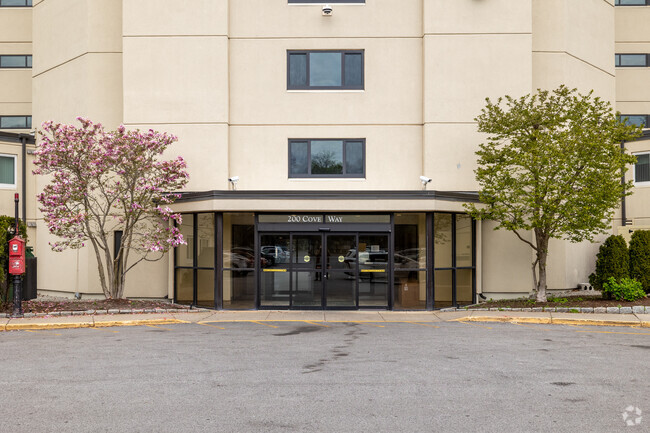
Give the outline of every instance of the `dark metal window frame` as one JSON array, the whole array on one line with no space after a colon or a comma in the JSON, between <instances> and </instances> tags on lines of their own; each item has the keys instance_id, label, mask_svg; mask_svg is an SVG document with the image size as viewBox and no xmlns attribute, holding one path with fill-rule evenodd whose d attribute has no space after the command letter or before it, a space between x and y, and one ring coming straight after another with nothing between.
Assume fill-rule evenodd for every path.
<instances>
[{"instance_id":1,"label":"dark metal window frame","mask_svg":"<svg viewBox=\"0 0 650 433\"><path fill-rule=\"evenodd\" d=\"M0 55L0 69L31 69L32 67L31 63L32 55L16 55L13 54L9 55ZM2 58L6 58L4 57L8 57L23 58L23 66L2 66ZM28 61L29 58L29 63Z\"/></svg>"},{"instance_id":2,"label":"dark metal window frame","mask_svg":"<svg viewBox=\"0 0 650 433\"><path fill-rule=\"evenodd\" d=\"M432 222L430 237L428 241L428 247L431 252L431 264L428 278L430 278L430 284L432 308L436 310L435 299L435 271L452 270L452 307L458 307L457 298L457 278L456 274L458 270L463 270L472 269L472 300L470 304L476 303L476 220L471 218L472 266L457 266L456 259L457 249L456 215L467 215L462 212L435 212L431 214ZM433 219L436 215L451 214L452 256L452 267L435 267L435 237Z\"/></svg>"},{"instance_id":3,"label":"dark metal window frame","mask_svg":"<svg viewBox=\"0 0 650 433\"><path fill-rule=\"evenodd\" d=\"M323 235L323 252L327 247L327 237L334 235L354 235L358 246L360 236L373 235L388 237L388 248L390 252L394 249L393 224L393 215L391 212L391 223L312 223L295 224L273 223L259 223L258 218L260 214L256 212L256 263L259 264L261 239L262 235L285 234L289 239L290 246L292 244L294 235ZM262 273L261 269L257 274L256 283L256 296L255 305L257 310L273 310L277 309L302 310L385 310L393 310L393 283L392 278L394 266L393 255L389 254L387 265L387 272L389 280L387 289L387 306L359 306L359 287L358 283L359 269L358 264L355 269L355 306L326 306L326 290L321 291L321 307L299 306L293 305L293 273L300 269L290 260L286 267L290 273L289 295L289 302L287 307L281 307L277 305L261 305L260 293ZM321 255L321 270L326 259L325 255ZM338 212L336 214L354 214L356 213ZM321 215L323 214L304 213L311 215ZM274 212L264 212L264 214L271 214ZM387 213L376 213L383 215Z\"/></svg>"},{"instance_id":4,"label":"dark metal window frame","mask_svg":"<svg viewBox=\"0 0 650 433\"><path fill-rule=\"evenodd\" d=\"M354 139L332 138L312 138L308 139L289 139L288 144L288 177L297 179L314 178L365 178L366 174L366 140L361 138ZM311 145L312 141L341 141L343 149L342 148L343 174L311 174ZM307 142L308 148L308 160L307 162L308 174L291 174L291 144L296 142ZM362 142L363 173L359 174L346 174L346 142Z\"/></svg>"},{"instance_id":5,"label":"dark metal window frame","mask_svg":"<svg viewBox=\"0 0 650 433\"><path fill-rule=\"evenodd\" d=\"M22 115L7 115L5 116L0 116L0 129L31 129L32 127L32 116ZM13 118L11 119L23 118L24 122L22 123L26 126L20 126L6 127L2 126L2 120L6 118Z\"/></svg>"},{"instance_id":6,"label":"dark metal window frame","mask_svg":"<svg viewBox=\"0 0 650 433\"><path fill-rule=\"evenodd\" d=\"M615 0L615 6L622 6L626 7L631 6L650 6L650 0L645 0L645 4L621 4L621 0Z\"/></svg>"},{"instance_id":7,"label":"dark metal window frame","mask_svg":"<svg viewBox=\"0 0 650 433\"><path fill-rule=\"evenodd\" d=\"M640 114L623 114L619 115L619 117L621 123L624 119L632 117L642 117L645 119L643 128L647 128L650 127L650 115Z\"/></svg>"},{"instance_id":8,"label":"dark metal window frame","mask_svg":"<svg viewBox=\"0 0 650 433\"><path fill-rule=\"evenodd\" d=\"M365 86L365 50L287 50L287 90L364 90ZM339 53L341 56L341 86L313 86L309 85L310 79L310 53ZM345 82L345 62L346 54L361 54L361 85L347 86ZM306 64L306 85L292 85L290 81L290 61L291 55L307 55Z\"/></svg>"},{"instance_id":9,"label":"dark metal window frame","mask_svg":"<svg viewBox=\"0 0 650 433\"><path fill-rule=\"evenodd\" d=\"M628 68L639 68L646 67L650 66L650 54L640 53L615 53L615 67ZM621 56L626 56L628 55L641 56L645 56L645 65L621 65Z\"/></svg>"},{"instance_id":10,"label":"dark metal window frame","mask_svg":"<svg viewBox=\"0 0 650 433\"><path fill-rule=\"evenodd\" d=\"M13 188L16 187L17 183L17 156L15 155L0 153L0 158L5 158L12 159L13 161L13 182L11 183L4 183L0 182L0 186L4 187L5 188L9 187Z\"/></svg>"},{"instance_id":11,"label":"dark metal window frame","mask_svg":"<svg viewBox=\"0 0 650 433\"><path fill-rule=\"evenodd\" d=\"M32 7L32 0L24 0L23 4L21 5L9 4L5 4L3 0L0 0L0 7Z\"/></svg>"},{"instance_id":12,"label":"dark metal window frame","mask_svg":"<svg viewBox=\"0 0 650 433\"><path fill-rule=\"evenodd\" d=\"M650 185L650 179L646 180L642 180L638 181L636 180L637 176L637 163L635 163L634 166L634 170L633 174L635 186L637 184L646 185ZM640 152L632 154L636 157L636 156L645 155L650 155L650 152Z\"/></svg>"},{"instance_id":13,"label":"dark metal window frame","mask_svg":"<svg viewBox=\"0 0 650 433\"><path fill-rule=\"evenodd\" d=\"M189 269L193 271L193 293L191 306L198 306L198 270L213 270L215 302L214 308L218 308L217 297L218 290L217 283L222 277L217 274L218 264L218 255L216 249L214 256L214 263L212 267L204 267L198 266L198 225L197 223L199 214L209 214L213 216L215 227L215 235L216 237L220 227L216 224L221 221L217 218L217 214L213 212L185 212L181 215L193 215L193 239L192 252L193 262L192 266L177 266L177 254L178 249L174 248L173 262L174 266L173 279L173 290L174 302L176 302L177 296L177 269ZM179 226L175 223L177 228Z\"/></svg>"}]
</instances>

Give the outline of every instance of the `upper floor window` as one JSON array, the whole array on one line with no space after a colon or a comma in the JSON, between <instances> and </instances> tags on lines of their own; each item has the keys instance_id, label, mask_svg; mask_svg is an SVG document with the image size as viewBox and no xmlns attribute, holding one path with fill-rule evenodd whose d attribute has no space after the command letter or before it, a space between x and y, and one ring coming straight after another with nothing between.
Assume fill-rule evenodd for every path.
<instances>
[{"instance_id":1,"label":"upper floor window","mask_svg":"<svg viewBox=\"0 0 650 433\"><path fill-rule=\"evenodd\" d=\"M616 0L615 3L616 6L645 6L650 5L650 0Z\"/></svg>"},{"instance_id":2,"label":"upper floor window","mask_svg":"<svg viewBox=\"0 0 650 433\"><path fill-rule=\"evenodd\" d=\"M0 155L0 186L7 187L14 187L16 183L15 175L16 169L16 157L12 155Z\"/></svg>"},{"instance_id":3,"label":"upper floor window","mask_svg":"<svg viewBox=\"0 0 650 433\"><path fill-rule=\"evenodd\" d=\"M641 154L636 154L637 160L634 169L634 179L635 183L643 183L648 182L650 185L650 153L645 153Z\"/></svg>"},{"instance_id":4,"label":"upper floor window","mask_svg":"<svg viewBox=\"0 0 650 433\"><path fill-rule=\"evenodd\" d=\"M629 125L633 125L645 127L649 125L648 119L650 116L646 115L632 115L620 114L620 119Z\"/></svg>"},{"instance_id":5,"label":"upper floor window","mask_svg":"<svg viewBox=\"0 0 650 433\"><path fill-rule=\"evenodd\" d=\"M31 7L32 5L32 0L0 0L0 7Z\"/></svg>"},{"instance_id":6,"label":"upper floor window","mask_svg":"<svg viewBox=\"0 0 650 433\"><path fill-rule=\"evenodd\" d=\"M290 50L288 54L287 89L364 89L364 50L326 51L300 51Z\"/></svg>"},{"instance_id":7,"label":"upper floor window","mask_svg":"<svg viewBox=\"0 0 650 433\"><path fill-rule=\"evenodd\" d=\"M649 65L648 58L648 54L615 54L615 67L646 67Z\"/></svg>"},{"instance_id":8,"label":"upper floor window","mask_svg":"<svg viewBox=\"0 0 650 433\"><path fill-rule=\"evenodd\" d=\"M32 68L32 55L0 55L0 68Z\"/></svg>"},{"instance_id":9,"label":"upper floor window","mask_svg":"<svg viewBox=\"0 0 650 433\"><path fill-rule=\"evenodd\" d=\"M342 177L359 178L365 176L365 139L291 139L289 143L289 178L319 177Z\"/></svg>"},{"instance_id":10,"label":"upper floor window","mask_svg":"<svg viewBox=\"0 0 650 433\"><path fill-rule=\"evenodd\" d=\"M0 116L0 129L31 129L32 125L32 116Z\"/></svg>"}]
</instances>

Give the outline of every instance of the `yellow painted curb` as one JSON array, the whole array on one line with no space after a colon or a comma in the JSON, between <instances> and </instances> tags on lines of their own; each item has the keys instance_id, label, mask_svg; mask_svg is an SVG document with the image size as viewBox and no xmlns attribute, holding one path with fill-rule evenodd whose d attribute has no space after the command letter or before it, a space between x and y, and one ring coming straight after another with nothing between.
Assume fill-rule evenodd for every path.
<instances>
[{"instance_id":1,"label":"yellow painted curb","mask_svg":"<svg viewBox=\"0 0 650 433\"><path fill-rule=\"evenodd\" d=\"M127 326L133 326L154 325L177 324L189 323L191 322L175 319L144 319L140 320L127 320L121 321L117 320L113 321L107 321L95 322L94 327L104 327Z\"/></svg>"},{"instance_id":2,"label":"yellow painted curb","mask_svg":"<svg viewBox=\"0 0 650 433\"><path fill-rule=\"evenodd\" d=\"M39 330L56 329L79 328L85 328L94 327L92 322L63 323L18 323L14 324L10 323L5 326L5 331L18 330Z\"/></svg>"},{"instance_id":3,"label":"yellow painted curb","mask_svg":"<svg viewBox=\"0 0 650 433\"><path fill-rule=\"evenodd\" d=\"M448 320L450 321L467 322L488 322L511 323L517 323L540 324L551 324L551 318L520 317L500 316L477 316L473 317L464 317L456 319Z\"/></svg>"},{"instance_id":4,"label":"yellow painted curb","mask_svg":"<svg viewBox=\"0 0 650 433\"><path fill-rule=\"evenodd\" d=\"M95 322L75 322L47 323L7 323L0 331L23 330L37 330L60 329L90 328L95 327L99 328L102 327L129 326L157 325L190 323L190 322L174 319L145 319L141 320L127 320L121 321L117 320L113 321Z\"/></svg>"},{"instance_id":5,"label":"yellow painted curb","mask_svg":"<svg viewBox=\"0 0 650 433\"><path fill-rule=\"evenodd\" d=\"M565 319L521 317L497 316L477 316L473 317L465 317L449 321L468 322L488 322L511 323L543 324L566 325L602 326L617 326L630 327L635 326L650 327L650 322L627 321L619 320L614 320L610 321L606 320L574 319Z\"/></svg>"},{"instance_id":6,"label":"yellow painted curb","mask_svg":"<svg viewBox=\"0 0 650 433\"><path fill-rule=\"evenodd\" d=\"M579 319L566 319L552 319L552 324L565 325L573 325L596 326L639 326L641 322L637 321L625 321L617 320L609 321L601 320Z\"/></svg>"}]
</instances>

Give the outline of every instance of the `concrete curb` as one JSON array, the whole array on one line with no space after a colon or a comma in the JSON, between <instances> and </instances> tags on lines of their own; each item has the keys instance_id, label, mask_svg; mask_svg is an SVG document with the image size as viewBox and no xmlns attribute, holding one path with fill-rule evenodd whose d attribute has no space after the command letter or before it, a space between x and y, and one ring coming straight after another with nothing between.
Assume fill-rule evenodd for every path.
<instances>
[{"instance_id":1,"label":"concrete curb","mask_svg":"<svg viewBox=\"0 0 650 433\"><path fill-rule=\"evenodd\" d=\"M511 323L541 324L552 325L572 325L595 326L624 326L628 327L633 326L650 327L650 321L643 321L637 318L637 320L603 320L583 319L579 318L573 319L547 317L549 318L539 317L521 317L499 316L469 316L450 320L460 322L488 322Z\"/></svg>"},{"instance_id":2,"label":"concrete curb","mask_svg":"<svg viewBox=\"0 0 650 433\"><path fill-rule=\"evenodd\" d=\"M176 324L189 323L189 322L177 319L158 318L160 319L145 319L127 320L121 321L117 320L107 321L100 321L88 320L77 322L67 322L49 323L45 322L25 323L13 323L9 322L0 327L0 331L25 330L43 330L64 329L87 328L97 328L121 326L136 326L155 325Z\"/></svg>"},{"instance_id":3,"label":"concrete curb","mask_svg":"<svg viewBox=\"0 0 650 433\"><path fill-rule=\"evenodd\" d=\"M197 313L213 312L217 310L201 308L178 308L176 309L144 309L100 310L83 310L61 311L55 311L47 313L25 313L23 318L45 318L56 317L79 316L119 315L126 314L164 314ZM12 319L11 314L4 313L0 313L0 318Z\"/></svg>"}]
</instances>

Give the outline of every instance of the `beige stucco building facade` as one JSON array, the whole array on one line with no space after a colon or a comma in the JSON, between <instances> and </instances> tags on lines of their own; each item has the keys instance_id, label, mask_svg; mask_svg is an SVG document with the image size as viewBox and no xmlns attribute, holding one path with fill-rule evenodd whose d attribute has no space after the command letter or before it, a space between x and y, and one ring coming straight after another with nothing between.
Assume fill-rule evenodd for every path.
<instances>
[{"instance_id":1,"label":"beige stucco building facade","mask_svg":"<svg viewBox=\"0 0 650 433\"><path fill-rule=\"evenodd\" d=\"M127 277L127 297L164 297L219 308L434 308L475 302L480 294L488 298L524 296L531 287L532 250L510 233L493 231L491 222L471 222L464 213L463 203L476 200L475 153L482 139L474 121L489 96L520 95L565 84L610 100L625 114L650 114L650 89L643 89L648 68L617 68L613 61L616 53L650 53L646 23L650 7L623 7L604 0L368 0L330 1L331 15L323 15L323 2L283 0L195 0L192 5L172 0L32 0L24 6L0 7L0 55L34 55L23 68L0 68L0 116L31 116L29 128L5 130L25 134L45 120L72 123L80 114L107 126L164 130L180 137L168 156L183 155L191 175L186 194L174 207L186 215L183 231L191 243L156 263L143 265ZM94 255L86 250L53 253L47 246L51 239L35 205L35 193L43 187L43 180L28 176L26 218L31 223L30 240L39 259L39 291L46 293L100 295ZM558 241L551 244L549 289L567 289L589 280L598 244L572 244ZM643 185L627 201L627 218L637 225L650 225ZM10 194L21 187L20 182L0 189L0 212L12 214ZM0 154L20 156L18 146L0 139ZM647 142L628 143L632 152L648 152Z\"/></svg>"}]
</instances>

